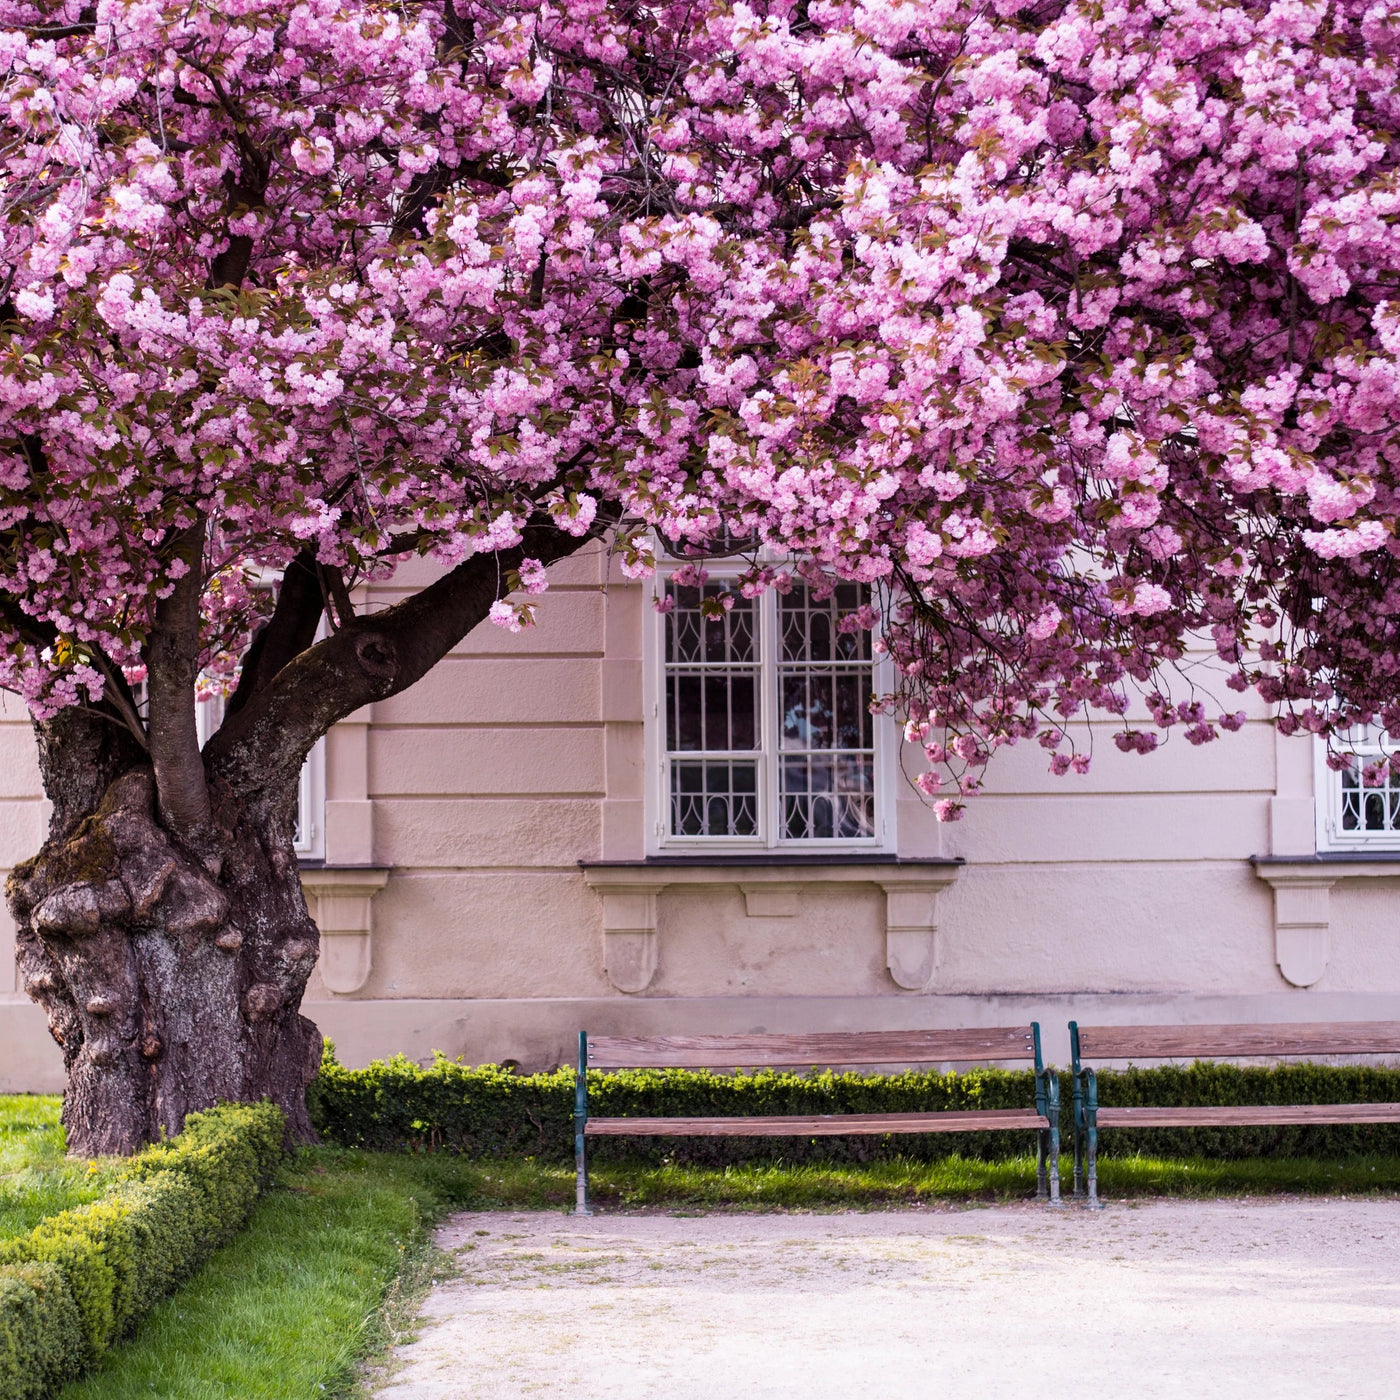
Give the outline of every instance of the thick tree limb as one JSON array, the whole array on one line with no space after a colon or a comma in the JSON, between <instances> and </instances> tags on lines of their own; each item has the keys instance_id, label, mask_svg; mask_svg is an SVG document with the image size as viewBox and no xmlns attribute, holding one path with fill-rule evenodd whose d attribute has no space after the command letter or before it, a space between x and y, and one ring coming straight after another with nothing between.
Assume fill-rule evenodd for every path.
<instances>
[{"instance_id":1,"label":"thick tree limb","mask_svg":"<svg viewBox=\"0 0 1400 1400\"><path fill-rule=\"evenodd\" d=\"M69 707L46 720L32 722L37 743L41 783L54 808L48 832L51 841L65 841L79 824L97 809L108 787L119 774L142 765L145 754L127 728L83 707Z\"/></svg>"},{"instance_id":2,"label":"thick tree limb","mask_svg":"<svg viewBox=\"0 0 1400 1400\"><path fill-rule=\"evenodd\" d=\"M249 794L276 784L298 771L312 745L336 723L366 704L398 694L418 681L488 614L491 605L502 595L504 575L529 556L548 564L599 538L615 521L601 513L586 536L572 537L548 522L528 526L521 545L512 550L473 556L431 585L383 612L355 618L335 634L304 651L224 722L205 750L211 777L238 793Z\"/></svg>"},{"instance_id":3,"label":"thick tree limb","mask_svg":"<svg viewBox=\"0 0 1400 1400\"><path fill-rule=\"evenodd\" d=\"M253 695L265 688L284 667L313 644L324 606L323 590L314 551L306 549L296 556L285 569L272 616L255 634L243 661L238 685L226 706L226 715L235 714L245 706Z\"/></svg>"},{"instance_id":4,"label":"thick tree limb","mask_svg":"<svg viewBox=\"0 0 1400 1400\"><path fill-rule=\"evenodd\" d=\"M158 809L166 828L183 839L197 843L208 827L211 809L207 783L197 735L195 691L200 651L200 602L203 585L202 560L205 526L202 518L177 538L175 557L189 566L167 597L158 603L147 647L149 711L148 743L157 784Z\"/></svg>"}]
</instances>

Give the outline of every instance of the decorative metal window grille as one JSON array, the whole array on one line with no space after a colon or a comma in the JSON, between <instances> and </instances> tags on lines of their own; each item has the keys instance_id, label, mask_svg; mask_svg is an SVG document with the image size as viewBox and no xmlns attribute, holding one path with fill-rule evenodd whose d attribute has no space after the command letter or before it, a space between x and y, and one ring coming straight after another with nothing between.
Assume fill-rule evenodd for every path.
<instances>
[{"instance_id":1,"label":"decorative metal window grille","mask_svg":"<svg viewBox=\"0 0 1400 1400\"><path fill-rule=\"evenodd\" d=\"M867 630L839 633L836 623L866 600L859 585L840 585L833 596L819 602L805 585L755 599L737 599L721 616L707 616L701 604L726 592L721 583L685 588L667 583L671 607L664 620L664 743L667 789L667 834L673 838L723 838L755 845L836 841L872 844L878 837L875 730L868 707L873 687L870 635Z\"/></svg>"},{"instance_id":2,"label":"decorative metal window grille","mask_svg":"<svg viewBox=\"0 0 1400 1400\"><path fill-rule=\"evenodd\" d=\"M754 599L740 599L718 618L707 618L701 611L702 599L716 597L725 590L709 583L702 588L669 587L673 610L666 616L665 697L671 796L671 832L681 836L753 837L759 835L758 762L755 752L761 748L759 611Z\"/></svg>"},{"instance_id":3,"label":"decorative metal window grille","mask_svg":"<svg viewBox=\"0 0 1400 1400\"><path fill-rule=\"evenodd\" d=\"M1400 849L1400 778L1387 770L1380 785L1370 786L1363 781L1363 769L1380 757L1394 752L1394 743L1375 728L1354 730L1348 737L1346 746L1356 759L1350 770L1338 772L1325 766L1325 747L1319 744L1318 772L1324 787L1320 787L1322 815L1319 832L1319 849Z\"/></svg>"}]
</instances>

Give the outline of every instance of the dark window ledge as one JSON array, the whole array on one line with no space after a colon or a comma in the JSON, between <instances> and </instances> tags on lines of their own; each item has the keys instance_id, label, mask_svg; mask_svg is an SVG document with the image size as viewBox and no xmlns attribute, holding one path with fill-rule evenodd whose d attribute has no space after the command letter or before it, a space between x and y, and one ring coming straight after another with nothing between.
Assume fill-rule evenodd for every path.
<instances>
[{"instance_id":1,"label":"dark window ledge","mask_svg":"<svg viewBox=\"0 0 1400 1400\"><path fill-rule=\"evenodd\" d=\"M1400 850L1379 850L1375 851L1342 851L1292 856L1270 856L1256 855L1249 858L1254 867L1282 866L1344 866L1350 864L1388 863L1400 866Z\"/></svg>"},{"instance_id":2,"label":"dark window ledge","mask_svg":"<svg viewBox=\"0 0 1400 1400\"><path fill-rule=\"evenodd\" d=\"M811 868L869 866L912 868L949 868L964 865L964 858L937 857L901 858L888 853L854 852L834 852L828 853L804 851L786 853L702 852L648 857L640 860L579 860L579 867L586 870L656 869L698 867L724 868L799 867Z\"/></svg>"}]
</instances>

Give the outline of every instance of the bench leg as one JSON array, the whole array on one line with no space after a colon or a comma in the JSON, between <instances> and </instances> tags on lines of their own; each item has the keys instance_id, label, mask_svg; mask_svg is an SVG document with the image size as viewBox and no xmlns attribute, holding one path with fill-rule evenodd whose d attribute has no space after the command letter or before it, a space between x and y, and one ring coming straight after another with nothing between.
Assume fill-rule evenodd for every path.
<instances>
[{"instance_id":1,"label":"bench leg","mask_svg":"<svg viewBox=\"0 0 1400 1400\"><path fill-rule=\"evenodd\" d=\"M1043 1200L1048 1198L1047 1179L1047 1154L1049 1131L1041 1128L1037 1133L1037 1184L1036 1199Z\"/></svg>"},{"instance_id":2,"label":"bench leg","mask_svg":"<svg viewBox=\"0 0 1400 1400\"><path fill-rule=\"evenodd\" d=\"M1040 1148L1038 1156L1038 1197L1046 1199L1046 1179L1048 1175L1048 1206L1053 1209L1062 1207L1060 1175L1060 1089L1058 1073L1047 1070L1044 1080L1044 1099L1036 1104L1047 1120L1048 1128L1039 1131Z\"/></svg>"},{"instance_id":3,"label":"bench leg","mask_svg":"<svg viewBox=\"0 0 1400 1400\"><path fill-rule=\"evenodd\" d=\"M1103 1203L1099 1200L1097 1190L1097 1127L1091 1120L1086 1129L1087 1147L1087 1199L1084 1206L1089 1209L1103 1209Z\"/></svg>"},{"instance_id":4,"label":"bench leg","mask_svg":"<svg viewBox=\"0 0 1400 1400\"><path fill-rule=\"evenodd\" d=\"M1064 1203L1061 1197L1060 1164L1060 1135L1058 1125L1058 1113L1052 1120L1052 1126L1049 1131L1049 1199L1047 1204L1051 1208L1062 1208Z\"/></svg>"},{"instance_id":5,"label":"bench leg","mask_svg":"<svg viewBox=\"0 0 1400 1400\"><path fill-rule=\"evenodd\" d=\"M1072 1113L1074 1133L1073 1186L1073 1196L1078 1199L1085 1195L1084 1178L1083 1098L1079 1076L1076 1074L1073 1081L1073 1092Z\"/></svg>"},{"instance_id":6,"label":"bench leg","mask_svg":"<svg viewBox=\"0 0 1400 1400\"><path fill-rule=\"evenodd\" d=\"M576 1180L576 1202L574 1214L581 1216L592 1216L593 1212L590 1204L588 1188L588 1173L586 1151L586 1138L580 1124L575 1133Z\"/></svg>"}]
</instances>

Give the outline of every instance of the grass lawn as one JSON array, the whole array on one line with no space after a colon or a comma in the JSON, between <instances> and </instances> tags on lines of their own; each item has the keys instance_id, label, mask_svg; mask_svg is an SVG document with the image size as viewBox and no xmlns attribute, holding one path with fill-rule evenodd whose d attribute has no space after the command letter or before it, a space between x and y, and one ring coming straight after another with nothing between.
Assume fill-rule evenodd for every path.
<instances>
[{"instance_id":1,"label":"grass lawn","mask_svg":"<svg viewBox=\"0 0 1400 1400\"><path fill-rule=\"evenodd\" d=\"M110 1351L85 1379L64 1389L61 1400L132 1400L160 1396L164 1400L313 1400L352 1393L359 1359L386 1344L394 1314L384 1306L398 1297L408 1309L430 1279L425 1224L453 1202L438 1189L436 1162L314 1148L296 1156L261 1200L248 1227L180 1290L149 1314L135 1337Z\"/></svg>"},{"instance_id":2,"label":"grass lawn","mask_svg":"<svg viewBox=\"0 0 1400 1400\"><path fill-rule=\"evenodd\" d=\"M318 1148L297 1154L259 1204L247 1229L174 1296L150 1313L136 1337L113 1349L85 1380L64 1390L62 1400L220 1400L233 1395L261 1400L319 1400L358 1395L356 1376L365 1357L383 1352L396 1330L411 1322L415 1302L439 1265L427 1245L427 1226L451 1209L569 1209L573 1199L572 1169L519 1158L480 1162L443 1155L407 1156ZM860 1165L747 1166L724 1170L600 1163L591 1178L599 1209L876 1209L898 1205L1024 1200L1033 1192L1034 1162L1029 1156L995 1163L951 1157L940 1162L887 1161ZM1287 1193L1400 1194L1400 1159L1206 1161L1135 1158L1101 1160L1099 1181L1106 1198ZM98 1195L114 1164L62 1160L56 1099L0 1099L0 1222L18 1221Z\"/></svg>"},{"instance_id":3,"label":"grass lawn","mask_svg":"<svg viewBox=\"0 0 1400 1400\"><path fill-rule=\"evenodd\" d=\"M69 1160L64 1155L64 1133L59 1121L60 1101L56 1096L0 1095L0 1239L27 1232L46 1216L90 1201L102 1194L121 1163L113 1159Z\"/></svg>"},{"instance_id":4,"label":"grass lawn","mask_svg":"<svg viewBox=\"0 0 1400 1400\"><path fill-rule=\"evenodd\" d=\"M991 1162L954 1156L935 1162L895 1160L864 1164L743 1166L719 1169L672 1166L599 1166L590 1172L591 1196L598 1208L698 1207L764 1209L856 1209L944 1202L1006 1202L1032 1197L1036 1178L1033 1155ZM1099 1158L1099 1190L1106 1199L1154 1196L1197 1197L1281 1193L1332 1194L1400 1193L1400 1156L1359 1157L1336 1162L1301 1159L1162 1159L1140 1157ZM470 1194L473 1208L572 1208L574 1196L573 1169L509 1161L493 1164L462 1164L461 1187L476 1175ZM1072 1157L1061 1158L1062 1187L1067 1197L1072 1184Z\"/></svg>"}]
</instances>

